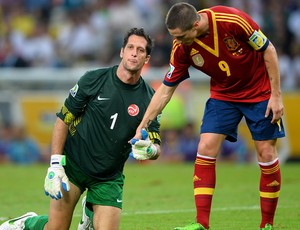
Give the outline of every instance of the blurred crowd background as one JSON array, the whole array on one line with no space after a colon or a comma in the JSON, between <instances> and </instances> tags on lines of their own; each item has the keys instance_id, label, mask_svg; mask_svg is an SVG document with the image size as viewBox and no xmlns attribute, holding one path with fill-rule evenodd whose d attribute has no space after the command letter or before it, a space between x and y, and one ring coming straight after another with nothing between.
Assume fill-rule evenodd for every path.
<instances>
[{"instance_id":1,"label":"blurred crowd background","mask_svg":"<svg viewBox=\"0 0 300 230\"><path fill-rule=\"evenodd\" d=\"M158 67L167 65L170 51L171 39L164 25L164 20L166 13L172 4L180 1L170 0L12 0L0 0L0 67L50 67L57 68L79 66L104 66L112 64L119 60L119 49L123 40L123 35L131 26L144 27L151 35L155 42L155 46L150 65ZM246 11L261 27L264 32L276 47L280 58L283 85L284 89L294 89L300 86L300 1L298 0L187 0L199 10L218 4L236 7Z\"/></svg>"},{"instance_id":2,"label":"blurred crowd background","mask_svg":"<svg viewBox=\"0 0 300 230\"><path fill-rule=\"evenodd\" d=\"M166 67L168 64L172 41L164 25L164 18L170 6L179 1L171 0L0 0L0 75L3 68L51 68L56 69L80 67L88 68L94 66L101 67L119 63L119 54L125 32L132 27L144 27L154 40L155 45L149 67ZM200 10L216 5L225 5L239 8L251 15L261 28L264 33L276 47L279 57L282 86L283 91L299 91L300 87L300 0L186 0ZM0 163L9 161L20 163L47 162L49 156L48 149L40 149L38 144L26 134L26 130L23 125L7 124L2 124L0 132ZM177 161L194 161L198 140L198 126L195 131L195 122L187 122L183 129L171 129L163 130L164 143L162 147L165 154L162 160ZM228 146L225 142L222 158L242 162L246 162L251 160L247 144L242 138L239 142Z\"/></svg>"}]
</instances>

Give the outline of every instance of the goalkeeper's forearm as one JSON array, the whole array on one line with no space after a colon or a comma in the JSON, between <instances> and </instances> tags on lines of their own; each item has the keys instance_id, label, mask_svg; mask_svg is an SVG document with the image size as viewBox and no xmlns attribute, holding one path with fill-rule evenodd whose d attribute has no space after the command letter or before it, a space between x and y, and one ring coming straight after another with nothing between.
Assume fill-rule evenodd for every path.
<instances>
[{"instance_id":1,"label":"goalkeeper's forearm","mask_svg":"<svg viewBox=\"0 0 300 230\"><path fill-rule=\"evenodd\" d=\"M60 118L57 118L54 126L52 134L51 149L51 155L58 154L63 154L63 151L64 147L68 132L68 125L63 122Z\"/></svg>"}]
</instances>

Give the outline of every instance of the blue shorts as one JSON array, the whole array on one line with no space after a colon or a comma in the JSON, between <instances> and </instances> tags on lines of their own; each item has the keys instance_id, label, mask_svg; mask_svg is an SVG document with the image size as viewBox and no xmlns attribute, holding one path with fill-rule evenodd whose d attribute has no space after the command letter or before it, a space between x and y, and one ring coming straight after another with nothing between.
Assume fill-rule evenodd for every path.
<instances>
[{"instance_id":1,"label":"blue shorts","mask_svg":"<svg viewBox=\"0 0 300 230\"><path fill-rule=\"evenodd\" d=\"M210 98L207 102L206 105L202 123L200 133L215 133L227 135L226 139L232 142L237 141L237 135L238 125L244 116L249 129L251 133L253 140L270 140L283 137L285 136L284 126L281 119L277 124L271 124L272 117L273 115L271 111L270 115L265 119L265 112L268 104L268 100L256 103L244 103L230 102L213 99Z\"/></svg>"}]
</instances>

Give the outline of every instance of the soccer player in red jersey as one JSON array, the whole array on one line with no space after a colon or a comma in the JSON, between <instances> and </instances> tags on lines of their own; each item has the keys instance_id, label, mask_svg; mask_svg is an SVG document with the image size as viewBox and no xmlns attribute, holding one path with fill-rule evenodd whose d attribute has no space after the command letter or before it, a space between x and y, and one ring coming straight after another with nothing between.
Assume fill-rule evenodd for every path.
<instances>
[{"instance_id":1,"label":"soccer player in red jersey","mask_svg":"<svg viewBox=\"0 0 300 230\"><path fill-rule=\"evenodd\" d=\"M210 76L210 97L207 101L201 127L200 137L194 169L194 194L197 213L197 222L189 226L174 228L185 230L208 229L211 209L211 204L216 182L216 174L215 170L216 160L221 148L222 142L226 140L233 142L237 140L237 130L240 120L244 117L255 144L258 162L261 172L260 183L261 229L272 229L281 185L281 176L276 147L276 139L286 136L282 122L283 108L280 86L280 78L277 54L275 49L271 42L262 32L257 24L246 13L234 8L222 6L217 6L198 11L190 4L182 2L172 5L166 17L165 23L170 34L174 38L169 70L165 76L163 82L154 95L141 123L136 132L135 138L140 138L140 130L147 127L164 108L171 98L179 83L190 77L188 69L192 66Z\"/></svg>"}]
</instances>

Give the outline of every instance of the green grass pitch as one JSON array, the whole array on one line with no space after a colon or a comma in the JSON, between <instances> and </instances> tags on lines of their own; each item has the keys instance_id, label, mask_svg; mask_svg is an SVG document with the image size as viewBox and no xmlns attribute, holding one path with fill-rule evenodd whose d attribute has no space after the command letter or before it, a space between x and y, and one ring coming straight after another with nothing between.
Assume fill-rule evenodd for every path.
<instances>
[{"instance_id":1,"label":"green grass pitch","mask_svg":"<svg viewBox=\"0 0 300 230\"><path fill-rule=\"evenodd\" d=\"M120 230L167 230L193 222L195 215L192 178L193 170L193 164L164 164L160 162L153 162L144 164L128 162L125 168L125 185L123 201L123 209ZM256 164L239 165L217 162L217 183L212 207L211 220L211 230L244 230L259 229L260 214L258 193L259 169ZM44 195L43 183L48 165L21 166L9 165L0 165L0 224L9 218L18 216L28 211L33 211L39 214L47 214L49 198ZM282 180L282 185L280 197L275 219L275 230L295 230L300 229L300 164L290 164L281 164ZM71 230L76 229L81 216L81 205L79 204L75 209Z\"/></svg>"}]
</instances>

